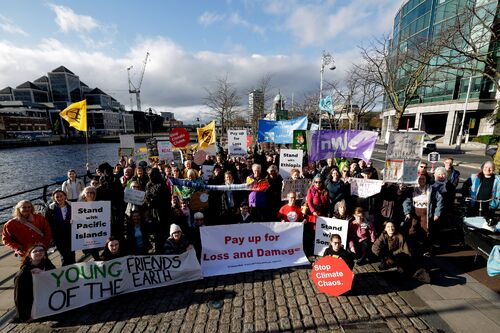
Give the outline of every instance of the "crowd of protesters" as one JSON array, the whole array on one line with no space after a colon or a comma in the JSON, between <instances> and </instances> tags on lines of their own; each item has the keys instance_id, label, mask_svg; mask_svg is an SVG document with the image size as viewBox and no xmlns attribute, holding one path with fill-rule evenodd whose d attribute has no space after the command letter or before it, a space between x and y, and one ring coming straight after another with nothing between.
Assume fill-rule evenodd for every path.
<instances>
[{"instance_id":1,"label":"crowd of protesters","mask_svg":"<svg viewBox=\"0 0 500 333\"><path fill-rule=\"evenodd\" d=\"M340 257L351 267L377 261L381 270L395 267L399 271L426 280L417 259L431 256L440 245L439 228L452 218L456 191L460 174L453 166L453 158L446 158L443 165L430 172L425 162L420 163L416 185L385 183L379 193L366 199L350 194L351 178L378 179L381 172L372 166L371 161L339 159L330 158L316 163L304 163L302 170L292 169L289 180L306 179L311 183L306 193L282 193L283 179L278 170L279 152L263 153L256 151L244 157L226 157L223 153L207 157L203 164L210 167L212 174L205 182L212 185L253 184L261 182L266 190L243 191L235 190L209 191L207 206L193 208L190 201L195 189L172 184L174 178L202 182L202 167L193 162L193 154L187 153L183 164L159 162L150 164L123 158L114 166L107 163L100 164L92 174L87 165L88 187L78 178L74 170L68 170L68 178L60 189L53 192L51 203L44 216L36 214L32 202L24 200L15 205L13 217L3 228L2 241L23 258L21 270L16 279L16 301L28 299L33 295L24 294L23 284L30 283L26 271L37 272L55 267L47 257L47 249L52 245L57 246L63 266L75 263L75 254L71 249L71 201L111 201L111 235L104 249L95 249L87 251L96 260L110 260L124 255L167 254L179 254L194 246L199 259L201 251L200 227L213 225L264 222L304 222L303 247L308 258L313 255L316 220L318 216L347 220L349 225L345 245L338 234L331 235L330 245L324 254ZM463 197L470 198L467 202L469 214L491 215L498 206L500 177L494 174L494 164L489 161L483 164L477 175L472 175L462 186ZM146 192L143 205L124 202L125 187ZM20 308L18 315L21 320L29 320L29 313Z\"/></svg>"}]
</instances>

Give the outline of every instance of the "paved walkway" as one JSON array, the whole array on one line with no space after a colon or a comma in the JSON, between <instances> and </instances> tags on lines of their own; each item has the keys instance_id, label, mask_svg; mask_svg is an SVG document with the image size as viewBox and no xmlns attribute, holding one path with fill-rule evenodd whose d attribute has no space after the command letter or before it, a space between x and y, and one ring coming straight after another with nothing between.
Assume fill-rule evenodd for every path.
<instances>
[{"instance_id":1,"label":"paved walkway","mask_svg":"<svg viewBox=\"0 0 500 333\"><path fill-rule=\"evenodd\" d=\"M466 275L455 271L445 263L434 260L440 268L432 273L435 280L434 285L420 285L394 271L378 272L374 264L355 268L356 273L353 288L346 296L334 297L319 293L310 278L310 267L289 268L280 270L260 271L208 278L198 281L124 295L49 318L45 321L28 324L5 323L0 332L124 332L278 332L282 331L337 332L500 332L500 300L499 296ZM9 295L1 293L4 302Z\"/></svg>"}]
</instances>

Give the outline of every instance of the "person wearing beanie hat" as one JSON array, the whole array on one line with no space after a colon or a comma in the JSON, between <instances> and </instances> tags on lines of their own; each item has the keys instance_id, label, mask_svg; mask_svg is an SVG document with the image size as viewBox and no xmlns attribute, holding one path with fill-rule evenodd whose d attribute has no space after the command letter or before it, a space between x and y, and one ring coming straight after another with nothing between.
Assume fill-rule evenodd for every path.
<instances>
[{"instance_id":1,"label":"person wearing beanie hat","mask_svg":"<svg viewBox=\"0 0 500 333\"><path fill-rule=\"evenodd\" d=\"M170 237L166 241L164 247L164 254L171 255L177 254L181 254L193 247L189 242L187 238L182 232L180 226L176 224L172 224L170 227Z\"/></svg>"}]
</instances>

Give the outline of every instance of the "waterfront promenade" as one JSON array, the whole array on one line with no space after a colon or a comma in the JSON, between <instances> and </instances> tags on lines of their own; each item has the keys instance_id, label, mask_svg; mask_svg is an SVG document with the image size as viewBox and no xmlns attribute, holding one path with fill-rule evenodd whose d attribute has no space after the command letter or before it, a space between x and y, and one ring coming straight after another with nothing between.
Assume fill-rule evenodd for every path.
<instances>
[{"instance_id":1,"label":"waterfront promenade","mask_svg":"<svg viewBox=\"0 0 500 333\"><path fill-rule=\"evenodd\" d=\"M0 260L2 284L0 304L3 315L0 332L186 332L276 332L285 331L363 332L500 332L500 296L438 257L434 258L432 271L433 283L429 285L420 285L410 280L405 280L395 271L378 272L375 264L356 267L353 289L344 296L334 297L319 293L310 278L310 266L253 272L207 278L197 281L123 295L29 324L9 323L13 313L12 275L17 269L17 260L3 245L0 249ZM58 264L57 253L50 257Z\"/></svg>"}]
</instances>

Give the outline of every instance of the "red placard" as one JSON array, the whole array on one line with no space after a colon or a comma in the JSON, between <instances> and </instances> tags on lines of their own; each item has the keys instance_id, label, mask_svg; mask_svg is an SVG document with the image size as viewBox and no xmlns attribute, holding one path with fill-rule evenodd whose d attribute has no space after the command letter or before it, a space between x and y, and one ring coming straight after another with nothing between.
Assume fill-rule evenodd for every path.
<instances>
[{"instance_id":1,"label":"red placard","mask_svg":"<svg viewBox=\"0 0 500 333\"><path fill-rule=\"evenodd\" d=\"M183 147L187 146L190 142L190 136L188 132L185 128L175 128L170 132L169 139L171 143L174 147Z\"/></svg>"},{"instance_id":2,"label":"red placard","mask_svg":"<svg viewBox=\"0 0 500 333\"><path fill-rule=\"evenodd\" d=\"M251 135L248 135L247 138L247 148L250 148L252 145L253 139Z\"/></svg>"},{"instance_id":3,"label":"red placard","mask_svg":"<svg viewBox=\"0 0 500 333\"><path fill-rule=\"evenodd\" d=\"M321 292L334 296L338 296L348 291L352 288L352 283L354 275L343 259L330 256L326 256L315 262L311 274L311 278Z\"/></svg>"}]
</instances>

